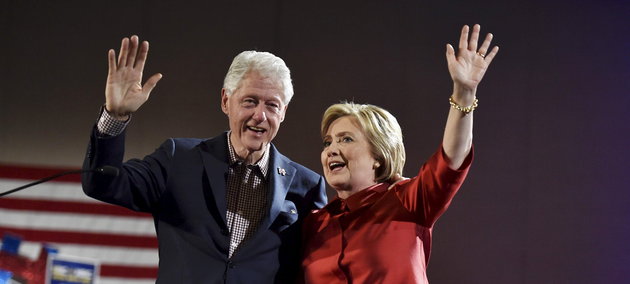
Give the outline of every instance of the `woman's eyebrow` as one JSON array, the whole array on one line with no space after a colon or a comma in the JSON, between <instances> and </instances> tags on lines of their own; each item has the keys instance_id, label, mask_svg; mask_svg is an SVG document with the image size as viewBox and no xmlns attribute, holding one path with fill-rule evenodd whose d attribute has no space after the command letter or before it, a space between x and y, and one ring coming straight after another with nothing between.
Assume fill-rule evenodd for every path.
<instances>
[{"instance_id":1,"label":"woman's eyebrow","mask_svg":"<svg viewBox=\"0 0 630 284\"><path fill-rule=\"evenodd\" d=\"M347 135L352 135L352 132L347 131L344 131L337 133L335 136L339 137Z\"/></svg>"}]
</instances>

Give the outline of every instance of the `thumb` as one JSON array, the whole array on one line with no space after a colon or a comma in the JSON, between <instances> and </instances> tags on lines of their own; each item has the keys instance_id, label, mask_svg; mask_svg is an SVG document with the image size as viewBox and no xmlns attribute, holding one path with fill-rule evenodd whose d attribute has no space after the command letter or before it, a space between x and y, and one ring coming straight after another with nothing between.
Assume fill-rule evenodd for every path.
<instances>
[{"instance_id":1,"label":"thumb","mask_svg":"<svg viewBox=\"0 0 630 284\"><path fill-rule=\"evenodd\" d=\"M446 47L446 58L449 63L456 60L455 52L453 47L451 44L447 44Z\"/></svg>"},{"instance_id":2,"label":"thumb","mask_svg":"<svg viewBox=\"0 0 630 284\"><path fill-rule=\"evenodd\" d=\"M147 97L153 89L161 79L163 77L161 73L157 73L152 76L147 80L142 88L142 92L147 94Z\"/></svg>"}]
</instances>

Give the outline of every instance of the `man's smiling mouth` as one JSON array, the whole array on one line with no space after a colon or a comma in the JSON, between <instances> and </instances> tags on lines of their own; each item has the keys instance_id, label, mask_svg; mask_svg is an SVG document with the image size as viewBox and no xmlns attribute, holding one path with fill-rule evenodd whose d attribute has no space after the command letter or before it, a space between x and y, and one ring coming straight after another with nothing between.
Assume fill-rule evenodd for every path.
<instances>
[{"instance_id":1,"label":"man's smiling mouth","mask_svg":"<svg viewBox=\"0 0 630 284\"><path fill-rule=\"evenodd\" d=\"M259 133L264 133L266 130L263 128L256 127L252 126L247 126L246 128L249 130Z\"/></svg>"}]
</instances>

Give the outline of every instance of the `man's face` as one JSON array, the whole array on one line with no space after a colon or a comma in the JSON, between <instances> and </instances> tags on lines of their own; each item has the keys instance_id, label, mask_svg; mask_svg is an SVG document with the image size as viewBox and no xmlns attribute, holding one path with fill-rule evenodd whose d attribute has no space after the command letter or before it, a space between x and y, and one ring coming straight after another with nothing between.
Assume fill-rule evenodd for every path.
<instances>
[{"instance_id":1,"label":"man's face","mask_svg":"<svg viewBox=\"0 0 630 284\"><path fill-rule=\"evenodd\" d=\"M238 156L243 159L255 152L261 154L265 148L277 134L280 125L284 118L287 107L283 102L284 98L282 86L279 81L272 78L262 77L256 72L248 72L242 79L238 88L229 96L226 95L225 90L222 93L222 110L228 116L231 133L230 140Z\"/></svg>"}]
</instances>

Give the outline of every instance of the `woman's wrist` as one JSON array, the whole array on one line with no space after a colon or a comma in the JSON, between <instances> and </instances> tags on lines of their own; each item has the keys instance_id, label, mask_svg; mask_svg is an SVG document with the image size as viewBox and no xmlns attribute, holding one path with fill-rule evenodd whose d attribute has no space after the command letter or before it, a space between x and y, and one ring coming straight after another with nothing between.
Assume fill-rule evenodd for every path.
<instances>
[{"instance_id":1,"label":"woman's wrist","mask_svg":"<svg viewBox=\"0 0 630 284\"><path fill-rule=\"evenodd\" d=\"M453 88L453 92L451 96L457 103L457 104L465 106L471 105L476 99L476 88L473 88L473 89L462 86L458 84L454 84Z\"/></svg>"},{"instance_id":2,"label":"woman's wrist","mask_svg":"<svg viewBox=\"0 0 630 284\"><path fill-rule=\"evenodd\" d=\"M478 107L478 99L473 97L473 99L472 103L466 104L462 104L457 101L454 97L453 94L449 99L449 103L452 108L457 110L467 115L473 111Z\"/></svg>"}]
</instances>

